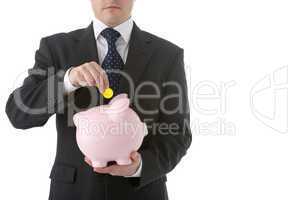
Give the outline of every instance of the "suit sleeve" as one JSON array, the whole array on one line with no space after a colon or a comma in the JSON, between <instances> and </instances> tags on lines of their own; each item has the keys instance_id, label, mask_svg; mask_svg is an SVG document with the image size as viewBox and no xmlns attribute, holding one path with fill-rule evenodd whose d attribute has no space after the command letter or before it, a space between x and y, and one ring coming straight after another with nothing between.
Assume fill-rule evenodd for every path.
<instances>
[{"instance_id":1,"label":"suit sleeve","mask_svg":"<svg viewBox=\"0 0 300 200\"><path fill-rule=\"evenodd\" d=\"M35 63L33 67L28 70L28 76L24 80L22 86L16 89L10 94L6 104L5 111L11 123L15 128L22 129L27 129L29 128L43 126L53 114L62 111L64 108L65 95L63 93L63 79L65 71L61 70L58 72L54 65L52 54L48 46L46 38L41 38L39 49L35 52Z\"/></svg>"},{"instance_id":2,"label":"suit sleeve","mask_svg":"<svg viewBox=\"0 0 300 200\"><path fill-rule=\"evenodd\" d=\"M166 111L160 109L158 124L154 126L157 128L152 131L152 135L142 146L139 151L143 160L142 172L138 182L135 186L138 188L142 187L168 173L175 167L186 153L191 144L192 138L190 127L190 120L187 85L184 67L183 49L180 49L179 53L177 53L168 73L165 83L173 83L163 87L163 99L167 99L164 103L164 107ZM162 129L162 127L166 127L161 131L158 129Z\"/></svg>"}]
</instances>

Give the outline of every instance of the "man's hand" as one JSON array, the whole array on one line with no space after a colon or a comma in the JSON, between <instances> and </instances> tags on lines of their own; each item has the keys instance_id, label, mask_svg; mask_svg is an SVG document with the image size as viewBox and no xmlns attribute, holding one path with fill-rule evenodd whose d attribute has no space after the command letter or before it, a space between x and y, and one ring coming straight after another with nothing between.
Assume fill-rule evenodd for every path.
<instances>
[{"instance_id":1,"label":"man's hand","mask_svg":"<svg viewBox=\"0 0 300 200\"><path fill-rule=\"evenodd\" d=\"M69 73L69 79L72 85L76 87L85 86L98 86L101 92L102 92L107 88L109 87L109 83L108 78L106 72L102 69L100 65L99 65L95 62L88 62L76 67L72 68Z\"/></svg>"},{"instance_id":2,"label":"man's hand","mask_svg":"<svg viewBox=\"0 0 300 200\"><path fill-rule=\"evenodd\" d=\"M99 168L94 168L94 171L98 173L107 174L109 174L115 176L130 176L134 174L135 174L139 167L141 162L141 156L138 152L134 151L135 152L132 152L130 156L131 156L132 163L129 165L119 165L115 164L107 167ZM91 162L86 156L85 158L85 162L86 162L91 166L92 166Z\"/></svg>"}]
</instances>

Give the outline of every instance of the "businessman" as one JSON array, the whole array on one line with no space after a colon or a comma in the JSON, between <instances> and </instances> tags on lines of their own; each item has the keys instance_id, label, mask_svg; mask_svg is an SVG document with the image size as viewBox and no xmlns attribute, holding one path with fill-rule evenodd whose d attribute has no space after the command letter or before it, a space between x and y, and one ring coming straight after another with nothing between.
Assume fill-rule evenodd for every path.
<instances>
[{"instance_id":1,"label":"businessman","mask_svg":"<svg viewBox=\"0 0 300 200\"><path fill-rule=\"evenodd\" d=\"M6 106L6 113L10 121L15 128L26 129L43 126L51 116L56 115L57 139L57 145L55 161L50 173L51 181L49 199L54 200L164 200L169 199L166 184L167 179L166 175L175 168L190 146L192 139L189 123L189 107L183 57L183 49L168 41L140 29L132 19L131 14L134 4L134 0L90 0L95 17L87 28L77 30L66 33L58 33L41 39L39 48L36 52L34 66L28 70L28 75L24 80L22 86L16 89L10 94ZM132 163L128 165L118 165L113 161L105 168L92 168L90 160L81 153L76 142L76 129L71 117L76 113L96 106L109 103L102 97L102 92L109 87L113 89L115 95L122 93L127 93L131 101L131 106L146 124L148 133L145 137L140 148L131 154Z\"/></svg>"}]
</instances>

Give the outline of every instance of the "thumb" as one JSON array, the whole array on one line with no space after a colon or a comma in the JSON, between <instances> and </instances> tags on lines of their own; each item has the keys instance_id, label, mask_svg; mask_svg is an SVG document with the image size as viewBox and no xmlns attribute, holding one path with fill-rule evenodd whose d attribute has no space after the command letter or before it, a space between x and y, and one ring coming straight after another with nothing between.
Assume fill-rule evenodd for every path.
<instances>
[{"instance_id":1,"label":"thumb","mask_svg":"<svg viewBox=\"0 0 300 200\"><path fill-rule=\"evenodd\" d=\"M138 152L132 152L131 155L132 160L134 161L138 160L139 155Z\"/></svg>"}]
</instances>

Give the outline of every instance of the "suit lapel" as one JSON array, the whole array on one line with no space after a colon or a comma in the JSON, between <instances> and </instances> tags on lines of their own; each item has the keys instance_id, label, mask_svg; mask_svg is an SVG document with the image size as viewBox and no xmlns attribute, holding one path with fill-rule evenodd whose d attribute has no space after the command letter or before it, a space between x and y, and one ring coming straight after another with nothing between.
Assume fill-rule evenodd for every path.
<instances>
[{"instance_id":1,"label":"suit lapel","mask_svg":"<svg viewBox=\"0 0 300 200\"><path fill-rule=\"evenodd\" d=\"M92 22L84 31L82 35L79 37L79 41L78 48L76 48L76 51L75 56L76 56L75 60L77 61L78 65L88 62L94 61L98 63L99 64L98 54L95 37L94 36L94 32L92 24Z\"/></svg>"},{"instance_id":2,"label":"suit lapel","mask_svg":"<svg viewBox=\"0 0 300 200\"><path fill-rule=\"evenodd\" d=\"M147 64L153 52L153 45L151 45L152 38L150 37L146 37L146 36L138 27L135 23L134 24L129 45L129 49L127 59L124 68L120 86L121 86L120 92L123 93L127 93L131 99L134 95L134 90L147 66Z\"/></svg>"}]
</instances>

